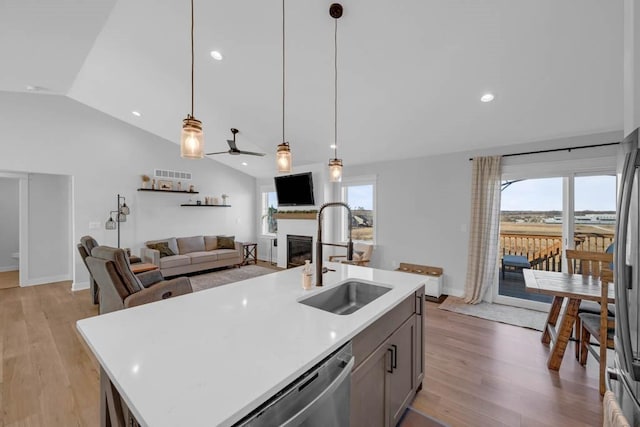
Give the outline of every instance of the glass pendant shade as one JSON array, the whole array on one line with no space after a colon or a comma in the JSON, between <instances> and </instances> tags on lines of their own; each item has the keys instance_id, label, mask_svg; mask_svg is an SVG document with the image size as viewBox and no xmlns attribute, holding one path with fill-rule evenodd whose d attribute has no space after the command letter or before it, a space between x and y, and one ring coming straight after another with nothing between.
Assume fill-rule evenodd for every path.
<instances>
[{"instance_id":1,"label":"glass pendant shade","mask_svg":"<svg viewBox=\"0 0 640 427\"><path fill-rule=\"evenodd\" d=\"M105 225L105 229L109 230L113 230L116 229L117 224L116 223L111 216L106 222Z\"/></svg>"},{"instance_id":2,"label":"glass pendant shade","mask_svg":"<svg viewBox=\"0 0 640 427\"><path fill-rule=\"evenodd\" d=\"M342 164L342 160L334 158L335 159L330 159L329 164L329 182L341 182L342 178L342 170L343 166Z\"/></svg>"},{"instance_id":3,"label":"glass pendant shade","mask_svg":"<svg viewBox=\"0 0 640 427\"><path fill-rule=\"evenodd\" d=\"M117 216L117 221L120 222L126 222L127 215L126 215L122 213L118 213Z\"/></svg>"},{"instance_id":4,"label":"glass pendant shade","mask_svg":"<svg viewBox=\"0 0 640 427\"><path fill-rule=\"evenodd\" d=\"M277 148L277 168L279 173L291 173L292 170L291 153L289 145L287 142L280 143Z\"/></svg>"},{"instance_id":5,"label":"glass pendant shade","mask_svg":"<svg viewBox=\"0 0 640 427\"><path fill-rule=\"evenodd\" d=\"M129 215L130 213L130 208L126 205L126 201L125 204L124 202L120 208L120 213L124 215Z\"/></svg>"},{"instance_id":6,"label":"glass pendant shade","mask_svg":"<svg viewBox=\"0 0 640 427\"><path fill-rule=\"evenodd\" d=\"M183 120L183 124L181 136L181 157L195 159L199 159L204 157L204 137L202 129L202 123L190 115Z\"/></svg>"}]
</instances>

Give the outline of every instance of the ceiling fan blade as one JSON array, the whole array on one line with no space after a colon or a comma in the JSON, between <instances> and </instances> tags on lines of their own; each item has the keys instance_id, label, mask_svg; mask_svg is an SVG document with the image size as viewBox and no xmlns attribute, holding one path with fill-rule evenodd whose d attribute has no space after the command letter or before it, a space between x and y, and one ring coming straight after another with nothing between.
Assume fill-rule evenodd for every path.
<instances>
[{"instance_id":1,"label":"ceiling fan blade","mask_svg":"<svg viewBox=\"0 0 640 427\"><path fill-rule=\"evenodd\" d=\"M227 154L230 152L228 151L224 151L220 152L215 152L209 153L205 153L205 155L212 155L223 154Z\"/></svg>"},{"instance_id":2,"label":"ceiling fan blade","mask_svg":"<svg viewBox=\"0 0 640 427\"><path fill-rule=\"evenodd\" d=\"M238 150L236 144L235 140L227 140L227 142L232 152Z\"/></svg>"},{"instance_id":3,"label":"ceiling fan blade","mask_svg":"<svg viewBox=\"0 0 640 427\"><path fill-rule=\"evenodd\" d=\"M265 153L261 153L253 152L238 150L238 153L241 154L249 155L260 156L265 156Z\"/></svg>"}]
</instances>

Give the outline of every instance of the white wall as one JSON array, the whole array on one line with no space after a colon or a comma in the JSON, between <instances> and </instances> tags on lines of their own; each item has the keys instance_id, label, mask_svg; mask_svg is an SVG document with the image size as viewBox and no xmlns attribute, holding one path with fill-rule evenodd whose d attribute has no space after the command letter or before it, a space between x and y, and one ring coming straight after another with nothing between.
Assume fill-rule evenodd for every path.
<instances>
[{"instance_id":1,"label":"white wall","mask_svg":"<svg viewBox=\"0 0 640 427\"><path fill-rule=\"evenodd\" d=\"M368 175L377 175L377 242L371 265L383 269L394 269L400 261L442 267L444 272L445 293L459 296L463 295L466 273L468 234L470 220L470 191L471 163L468 158L478 155L491 155L523 152L542 149L612 142L619 141L623 135L620 131L603 134L526 144L519 144L492 150L474 151L380 163L350 166L346 164L344 170L345 177ZM575 150L570 153L562 152L504 158L504 164L512 165L581 158L590 158L613 153L618 149L614 146L600 149Z\"/></svg>"},{"instance_id":2,"label":"white wall","mask_svg":"<svg viewBox=\"0 0 640 427\"><path fill-rule=\"evenodd\" d=\"M9 271L18 269L18 260L12 258L12 254L19 251L19 183L18 179L0 177L0 271Z\"/></svg>"},{"instance_id":3,"label":"white wall","mask_svg":"<svg viewBox=\"0 0 640 427\"><path fill-rule=\"evenodd\" d=\"M72 258L73 254L69 249L72 243L71 236L71 177L63 175L39 174L30 174L28 180L28 256L28 272L21 272L21 283L33 284L39 284L72 279Z\"/></svg>"},{"instance_id":4,"label":"white wall","mask_svg":"<svg viewBox=\"0 0 640 427\"><path fill-rule=\"evenodd\" d=\"M196 160L181 159L177 145L122 122L65 97L0 92L0 133L2 137L2 155L0 159L0 170L69 175L73 177L73 244L68 249L74 260L74 287L88 285L88 274L74 245L85 233L94 236L100 244L116 246L116 232L103 229L110 210L116 209L116 194L124 195L132 213L122 225L122 247L131 247L136 253L146 240L174 236L182 236L205 233L235 235L238 240L252 240L256 239L255 216L256 179L210 159ZM193 183L201 196L229 194L232 208L186 208L178 206L189 199L185 194L138 193L141 173L150 175L154 168L193 172ZM180 134L181 118L176 118L176 140ZM90 223L98 224L98 228L90 228Z\"/></svg>"}]
</instances>

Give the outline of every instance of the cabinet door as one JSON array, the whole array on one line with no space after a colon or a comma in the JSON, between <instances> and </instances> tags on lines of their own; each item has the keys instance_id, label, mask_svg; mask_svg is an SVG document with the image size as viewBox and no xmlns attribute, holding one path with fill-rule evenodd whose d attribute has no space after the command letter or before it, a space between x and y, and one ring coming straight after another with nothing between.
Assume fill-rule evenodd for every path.
<instances>
[{"instance_id":1,"label":"cabinet door","mask_svg":"<svg viewBox=\"0 0 640 427\"><path fill-rule=\"evenodd\" d=\"M424 348L424 291L420 291L416 292L416 313L415 320L416 324L415 331L415 377L416 375L415 385L416 391L421 388L424 377L424 359L425 355Z\"/></svg>"},{"instance_id":2,"label":"cabinet door","mask_svg":"<svg viewBox=\"0 0 640 427\"><path fill-rule=\"evenodd\" d=\"M388 397L390 424L395 427L402 416L404 411L413 398L415 390L415 357L416 351L414 346L416 323L415 316L412 316L404 322L402 326L389 338L388 345L392 350L392 373L388 373L389 391L389 399Z\"/></svg>"},{"instance_id":3,"label":"cabinet door","mask_svg":"<svg viewBox=\"0 0 640 427\"><path fill-rule=\"evenodd\" d=\"M391 352L389 347L383 344L379 347L352 373L351 382L351 407L350 426L387 427L389 420L387 403L388 387L387 375L391 368Z\"/></svg>"}]
</instances>

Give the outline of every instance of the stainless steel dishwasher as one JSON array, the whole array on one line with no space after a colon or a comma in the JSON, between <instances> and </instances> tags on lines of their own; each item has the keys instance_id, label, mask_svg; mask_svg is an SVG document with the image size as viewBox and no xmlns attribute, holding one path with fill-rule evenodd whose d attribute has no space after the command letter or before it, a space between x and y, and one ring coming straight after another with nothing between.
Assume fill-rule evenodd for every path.
<instances>
[{"instance_id":1,"label":"stainless steel dishwasher","mask_svg":"<svg viewBox=\"0 0 640 427\"><path fill-rule=\"evenodd\" d=\"M285 426L289 427L300 426L316 427L337 426L349 426L350 410L350 396L351 384L350 377L354 362L351 343L349 342L323 360L236 424L234 426Z\"/></svg>"}]
</instances>

